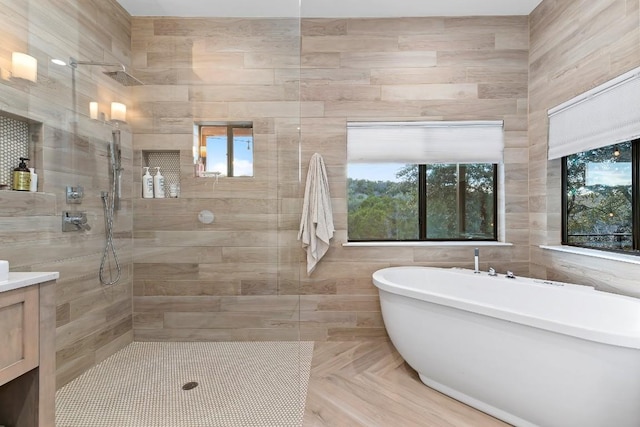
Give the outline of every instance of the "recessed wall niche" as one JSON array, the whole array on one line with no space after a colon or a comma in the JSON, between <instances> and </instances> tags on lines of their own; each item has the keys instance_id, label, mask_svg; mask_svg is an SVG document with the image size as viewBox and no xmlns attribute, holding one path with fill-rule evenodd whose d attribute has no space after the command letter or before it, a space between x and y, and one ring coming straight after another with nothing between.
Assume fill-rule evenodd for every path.
<instances>
[{"instance_id":1,"label":"recessed wall niche","mask_svg":"<svg viewBox=\"0 0 640 427\"><path fill-rule=\"evenodd\" d=\"M32 156L33 150L30 149L30 123L26 120L22 120L4 115L0 115L0 183L1 189L10 189L12 186L12 171L18 165L20 157L25 157L30 159L30 167L34 167Z\"/></svg>"},{"instance_id":2,"label":"recessed wall niche","mask_svg":"<svg viewBox=\"0 0 640 427\"><path fill-rule=\"evenodd\" d=\"M142 151L142 167L149 167L149 173L154 177L156 173L156 167L160 167L160 171L165 180L164 191L165 189L165 198L178 197L180 189L180 151ZM172 185L177 191L175 196L171 194Z\"/></svg>"}]
</instances>

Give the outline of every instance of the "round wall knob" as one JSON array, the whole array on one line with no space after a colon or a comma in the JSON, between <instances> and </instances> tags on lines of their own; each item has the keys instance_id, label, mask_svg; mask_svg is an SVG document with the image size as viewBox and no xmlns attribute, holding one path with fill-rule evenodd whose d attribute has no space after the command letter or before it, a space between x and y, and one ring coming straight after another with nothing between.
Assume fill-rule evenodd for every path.
<instances>
[{"instance_id":1,"label":"round wall knob","mask_svg":"<svg viewBox=\"0 0 640 427\"><path fill-rule=\"evenodd\" d=\"M201 223L205 224L209 224L213 222L215 217L213 213L211 211L207 210L202 210L198 215L198 219Z\"/></svg>"}]
</instances>

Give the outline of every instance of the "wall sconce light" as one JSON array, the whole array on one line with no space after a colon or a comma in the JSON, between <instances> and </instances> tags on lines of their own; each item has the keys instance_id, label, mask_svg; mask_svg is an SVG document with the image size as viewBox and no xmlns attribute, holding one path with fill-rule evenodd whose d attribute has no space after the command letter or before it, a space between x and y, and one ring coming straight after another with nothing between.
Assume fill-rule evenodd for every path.
<instances>
[{"instance_id":1,"label":"wall sconce light","mask_svg":"<svg viewBox=\"0 0 640 427\"><path fill-rule=\"evenodd\" d=\"M96 120L98 119L99 111L98 102L93 101L89 103L90 118L94 120Z\"/></svg>"},{"instance_id":2,"label":"wall sconce light","mask_svg":"<svg viewBox=\"0 0 640 427\"><path fill-rule=\"evenodd\" d=\"M114 121L125 122L126 124L126 105L121 103L116 102L112 102L111 105L111 120Z\"/></svg>"},{"instance_id":3,"label":"wall sconce light","mask_svg":"<svg viewBox=\"0 0 640 427\"><path fill-rule=\"evenodd\" d=\"M201 145L199 148L199 153L201 158L206 158L207 155L206 150L207 152L206 145Z\"/></svg>"},{"instance_id":4,"label":"wall sconce light","mask_svg":"<svg viewBox=\"0 0 640 427\"><path fill-rule=\"evenodd\" d=\"M617 145L614 146L614 151L613 153L614 157L619 157L620 155L620 151Z\"/></svg>"},{"instance_id":5,"label":"wall sconce light","mask_svg":"<svg viewBox=\"0 0 640 427\"><path fill-rule=\"evenodd\" d=\"M13 78L18 78L33 82L35 83L37 80L37 59L29 55L19 52L13 52L12 55L12 74L11 72Z\"/></svg>"},{"instance_id":6,"label":"wall sconce light","mask_svg":"<svg viewBox=\"0 0 640 427\"><path fill-rule=\"evenodd\" d=\"M111 102L111 122L115 122L116 126L118 122L126 123L126 105L122 103L116 102ZM91 101L89 104L89 115L91 119L96 120L100 120L106 123L109 121L105 113L99 111L99 103L95 101Z\"/></svg>"}]
</instances>

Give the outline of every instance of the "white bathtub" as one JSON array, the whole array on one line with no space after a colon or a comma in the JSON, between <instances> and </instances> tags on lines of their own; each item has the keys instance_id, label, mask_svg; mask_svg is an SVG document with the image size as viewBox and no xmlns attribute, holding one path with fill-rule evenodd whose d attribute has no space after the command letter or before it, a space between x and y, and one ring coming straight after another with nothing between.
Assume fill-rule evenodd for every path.
<instances>
[{"instance_id":1,"label":"white bathtub","mask_svg":"<svg viewBox=\"0 0 640 427\"><path fill-rule=\"evenodd\" d=\"M378 287L385 326L394 345L408 364L418 372L421 380L430 387L516 426L569 427L640 427L640 299L599 292L590 287L523 278L490 277L487 273L475 274L471 270L418 267L391 267L373 273L373 282Z\"/></svg>"}]
</instances>

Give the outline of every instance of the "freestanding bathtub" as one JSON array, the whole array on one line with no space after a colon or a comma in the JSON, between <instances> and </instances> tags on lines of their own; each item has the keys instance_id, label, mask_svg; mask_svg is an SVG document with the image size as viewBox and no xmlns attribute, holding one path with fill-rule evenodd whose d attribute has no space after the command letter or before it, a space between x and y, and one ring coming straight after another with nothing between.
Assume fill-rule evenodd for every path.
<instances>
[{"instance_id":1,"label":"freestanding bathtub","mask_svg":"<svg viewBox=\"0 0 640 427\"><path fill-rule=\"evenodd\" d=\"M600 292L589 287L549 281L524 278L491 277L486 273L474 274L473 270L418 267L393 267L375 271L372 282L378 287L384 323L394 346L409 365L418 372L420 379L428 386L516 426L567 427L640 427L640 299Z\"/></svg>"}]
</instances>

